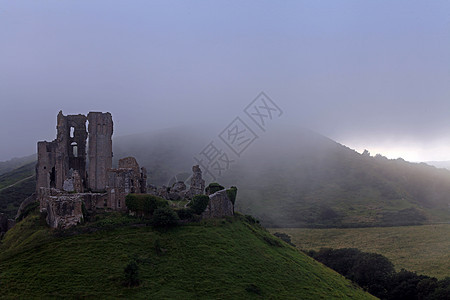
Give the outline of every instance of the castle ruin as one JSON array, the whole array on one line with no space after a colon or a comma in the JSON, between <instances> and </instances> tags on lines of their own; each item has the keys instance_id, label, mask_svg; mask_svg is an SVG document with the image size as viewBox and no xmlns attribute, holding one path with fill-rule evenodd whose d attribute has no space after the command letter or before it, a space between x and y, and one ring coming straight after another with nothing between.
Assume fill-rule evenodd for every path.
<instances>
[{"instance_id":1,"label":"castle ruin","mask_svg":"<svg viewBox=\"0 0 450 300\"><path fill-rule=\"evenodd\" d=\"M40 212L47 212L47 223L52 227L69 227L80 222L83 217L82 212L82 206L89 210L126 210L125 197L128 193L146 193L147 177L145 168L140 168L136 160L130 157L119 160L119 166L116 170L112 168L112 145L113 123L111 113L91 112L86 116L81 114L64 116L61 110L57 117L57 138L51 142L44 141L38 142L38 161L36 167L36 194L40 204ZM89 123L86 131L86 122Z\"/></svg>"},{"instance_id":2,"label":"castle ruin","mask_svg":"<svg viewBox=\"0 0 450 300\"><path fill-rule=\"evenodd\" d=\"M57 138L51 142L43 141L38 142L38 161L36 167L36 198L32 197L27 202L36 199L39 203L40 212L46 214L46 220L48 225L53 228L67 228L78 224L83 220L85 212L108 211L127 211L125 200L126 196L131 193L152 194L170 200L192 199L196 195L203 194L205 189L205 182L202 178L202 173L199 166L193 166L189 190L184 182L175 182L172 187L151 188L147 192L147 172L145 168L141 168L134 157L121 158L118 163L118 168L112 168L112 145L113 123L111 113L91 112L86 116L81 114L64 116L61 110L57 117ZM225 189L209 195L209 203L202 217L207 218L221 217L234 214L234 201L230 199Z\"/></svg>"}]
</instances>

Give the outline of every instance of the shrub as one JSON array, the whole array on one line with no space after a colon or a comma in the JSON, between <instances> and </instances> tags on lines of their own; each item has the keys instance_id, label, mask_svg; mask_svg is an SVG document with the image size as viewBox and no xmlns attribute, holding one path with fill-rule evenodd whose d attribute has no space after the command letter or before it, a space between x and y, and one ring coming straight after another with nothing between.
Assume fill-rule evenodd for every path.
<instances>
[{"instance_id":1,"label":"shrub","mask_svg":"<svg viewBox=\"0 0 450 300\"><path fill-rule=\"evenodd\" d=\"M139 268L135 260L131 260L124 269L124 285L130 287L139 285L140 281L139 276Z\"/></svg>"},{"instance_id":2,"label":"shrub","mask_svg":"<svg viewBox=\"0 0 450 300\"><path fill-rule=\"evenodd\" d=\"M237 194L237 187L233 186L232 187L226 190L227 195L229 199L230 199L234 206Z\"/></svg>"},{"instance_id":3,"label":"shrub","mask_svg":"<svg viewBox=\"0 0 450 300\"><path fill-rule=\"evenodd\" d=\"M187 220L192 218L194 213L193 209L191 208L183 208L176 211L178 215L178 217L182 220Z\"/></svg>"},{"instance_id":4,"label":"shrub","mask_svg":"<svg viewBox=\"0 0 450 300\"><path fill-rule=\"evenodd\" d=\"M144 215L152 215L157 208L168 207L168 203L165 199L153 195L145 194L128 194L125 200L127 208L131 211Z\"/></svg>"},{"instance_id":5,"label":"shrub","mask_svg":"<svg viewBox=\"0 0 450 300\"><path fill-rule=\"evenodd\" d=\"M212 194L216 192L224 189L224 187L217 183L210 183L206 188L205 190L207 194Z\"/></svg>"},{"instance_id":6,"label":"shrub","mask_svg":"<svg viewBox=\"0 0 450 300\"><path fill-rule=\"evenodd\" d=\"M250 215L246 215L244 216L245 218L249 223L254 224L259 223L259 220L258 220L252 216Z\"/></svg>"},{"instance_id":7,"label":"shrub","mask_svg":"<svg viewBox=\"0 0 450 300\"><path fill-rule=\"evenodd\" d=\"M169 207L163 207L161 208L157 208L154 212L152 221L152 225L155 227L162 227L162 228L171 226L176 225L179 219L178 215Z\"/></svg>"},{"instance_id":8,"label":"shrub","mask_svg":"<svg viewBox=\"0 0 450 300\"><path fill-rule=\"evenodd\" d=\"M290 245L294 247L296 247L296 245L291 242L291 237L287 234L285 233L275 232L274 235L275 236L279 238Z\"/></svg>"},{"instance_id":9,"label":"shrub","mask_svg":"<svg viewBox=\"0 0 450 300\"><path fill-rule=\"evenodd\" d=\"M197 195L193 197L193 198L189 204L189 205L195 213L200 215L200 214L204 212L209 202L209 197L205 195Z\"/></svg>"},{"instance_id":10,"label":"shrub","mask_svg":"<svg viewBox=\"0 0 450 300\"><path fill-rule=\"evenodd\" d=\"M273 238L268 236L264 236L263 239L265 242L271 246L282 247L282 244L279 242L280 241Z\"/></svg>"}]
</instances>

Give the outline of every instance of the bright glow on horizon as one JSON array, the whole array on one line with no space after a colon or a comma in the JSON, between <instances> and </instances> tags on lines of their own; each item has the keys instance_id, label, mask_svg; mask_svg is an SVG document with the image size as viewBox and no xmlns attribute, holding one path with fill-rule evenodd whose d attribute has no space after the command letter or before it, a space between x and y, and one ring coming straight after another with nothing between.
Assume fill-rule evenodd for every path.
<instances>
[{"instance_id":1,"label":"bright glow on horizon","mask_svg":"<svg viewBox=\"0 0 450 300\"><path fill-rule=\"evenodd\" d=\"M378 143L374 142L367 143L353 142L342 142L344 145L361 153L366 149L369 151L371 156L375 156L377 153L390 159L396 159L401 158L407 161L414 162L444 161L450 161L450 141L437 141L424 145L408 142L402 142L398 141L397 143L392 141L391 143L381 142Z\"/></svg>"}]
</instances>

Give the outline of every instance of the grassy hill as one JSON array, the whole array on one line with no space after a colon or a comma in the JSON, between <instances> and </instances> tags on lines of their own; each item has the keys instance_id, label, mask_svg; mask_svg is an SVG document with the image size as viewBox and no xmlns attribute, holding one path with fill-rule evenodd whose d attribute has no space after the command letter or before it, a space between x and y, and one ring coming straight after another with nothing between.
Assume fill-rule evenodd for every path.
<instances>
[{"instance_id":1,"label":"grassy hill","mask_svg":"<svg viewBox=\"0 0 450 300\"><path fill-rule=\"evenodd\" d=\"M205 221L162 231L134 224L135 219L118 215L113 215L65 232L54 231L43 226L39 216L36 214L28 217L7 233L0 246L0 281L2 298L41 298L56 297L85 298L182 299L250 299L254 298L283 299L374 299L340 275L271 235L261 227L243 216ZM141 284L137 287L130 288L122 286L124 269L131 259L138 262Z\"/></svg>"}]
</instances>

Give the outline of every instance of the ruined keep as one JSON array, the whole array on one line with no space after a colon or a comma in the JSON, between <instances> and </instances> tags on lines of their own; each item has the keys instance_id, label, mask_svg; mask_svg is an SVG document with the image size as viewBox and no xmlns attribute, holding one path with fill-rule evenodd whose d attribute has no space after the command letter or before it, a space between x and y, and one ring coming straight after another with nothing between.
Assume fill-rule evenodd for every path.
<instances>
[{"instance_id":1,"label":"ruined keep","mask_svg":"<svg viewBox=\"0 0 450 300\"><path fill-rule=\"evenodd\" d=\"M81 114L64 116L61 110L57 117L57 138L51 142L44 141L38 142L38 162L36 168L37 189L42 187L49 188L54 188L71 192L82 192L86 190L90 190L96 192L106 190L106 176L107 172L112 166L112 145L113 123L111 113L90 112L87 117ZM87 159L86 147L88 135L89 137L89 147L88 151L89 165L88 171L86 171ZM90 123L86 132L86 121Z\"/></svg>"},{"instance_id":2,"label":"ruined keep","mask_svg":"<svg viewBox=\"0 0 450 300\"><path fill-rule=\"evenodd\" d=\"M52 227L66 228L75 225L83 219L82 206L91 211L99 209L106 210L126 210L125 203L125 196L130 192L146 193L146 168L140 168L136 160L131 157L119 160L119 169L112 169L112 145L113 123L111 113L91 112L86 116L81 114L64 116L61 110L57 117L57 138L51 142L43 141L38 142L38 161L36 167L36 197L40 204L40 211L47 213L47 223ZM86 131L86 121L88 126Z\"/></svg>"}]
</instances>

